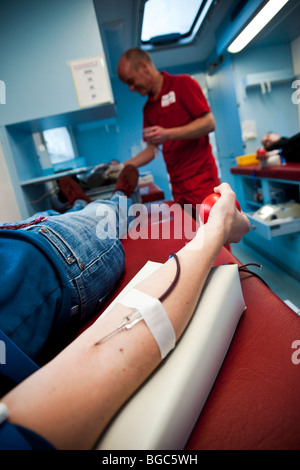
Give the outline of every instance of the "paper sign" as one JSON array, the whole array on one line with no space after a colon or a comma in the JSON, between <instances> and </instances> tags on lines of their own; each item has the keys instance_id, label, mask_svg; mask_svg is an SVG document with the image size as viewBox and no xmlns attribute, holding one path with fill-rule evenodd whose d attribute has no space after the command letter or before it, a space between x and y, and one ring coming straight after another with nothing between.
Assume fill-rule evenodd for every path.
<instances>
[{"instance_id":1,"label":"paper sign","mask_svg":"<svg viewBox=\"0 0 300 470\"><path fill-rule=\"evenodd\" d=\"M113 101L109 80L106 69L105 63L102 57L96 57L88 59L84 59L70 62L72 72L76 91L80 108L81 107L89 107Z\"/></svg>"}]
</instances>

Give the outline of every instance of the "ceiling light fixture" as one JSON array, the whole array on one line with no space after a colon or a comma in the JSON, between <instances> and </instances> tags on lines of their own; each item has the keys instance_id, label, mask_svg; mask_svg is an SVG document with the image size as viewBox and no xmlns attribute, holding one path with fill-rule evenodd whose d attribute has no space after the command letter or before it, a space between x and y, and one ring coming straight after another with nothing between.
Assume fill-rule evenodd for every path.
<instances>
[{"instance_id":1,"label":"ceiling light fixture","mask_svg":"<svg viewBox=\"0 0 300 470\"><path fill-rule=\"evenodd\" d=\"M235 53L239 52L261 31L271 20L283 7L289 0L269 0L268 2L242 31L230 45L227 50L231 53Z\"/></svg>"}]
</instances>

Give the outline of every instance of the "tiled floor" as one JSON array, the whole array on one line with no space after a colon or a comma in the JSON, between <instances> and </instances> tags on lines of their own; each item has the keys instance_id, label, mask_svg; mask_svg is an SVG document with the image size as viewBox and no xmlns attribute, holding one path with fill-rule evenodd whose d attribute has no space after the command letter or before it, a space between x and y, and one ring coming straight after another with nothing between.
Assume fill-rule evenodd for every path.
<instances>
[{"instance_id":1,"label":"tiled floor","mask_svg":"<svg viewBox=\"0 0 300 470\"><path fill-rule=\"evenodd\" d=\"M258 253L242 241L238 244L232 244L231 246L232 254L243 264L253 262L262 265L261 269L254 267L248 268L258 273L257 274L262 277L276 295L284 301L300 315L300 282L278 267Z\"/></svg>"}]
</instances>

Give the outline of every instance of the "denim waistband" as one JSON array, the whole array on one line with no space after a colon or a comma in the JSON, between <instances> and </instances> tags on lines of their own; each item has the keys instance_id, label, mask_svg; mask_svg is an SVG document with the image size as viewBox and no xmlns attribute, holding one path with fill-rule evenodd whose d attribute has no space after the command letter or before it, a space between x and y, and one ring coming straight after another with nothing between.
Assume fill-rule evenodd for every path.
<instances>
[{"instance_id":1,"label":"denim waistband","mask_svg":"<svg viewBox=\"0 0 300 470\"><path fill-rule=\"evenodd\" d=\"M62 263L70 284L72 309L71 312L71 317L78 317L79 321L85 320L95 313L100 304L107 296L115 284L121 273L124 268L124 251L120 240L114 239L104 241L97 239L96 234L78 244L78 240L74 245L74 239L68 234L62 234L62 228L55 230L52 223L44 223L24 229L32 231L46 238L53 250L58 262ZM63 231L67 231L65 226Z\"/></svg>"}]
</instances>

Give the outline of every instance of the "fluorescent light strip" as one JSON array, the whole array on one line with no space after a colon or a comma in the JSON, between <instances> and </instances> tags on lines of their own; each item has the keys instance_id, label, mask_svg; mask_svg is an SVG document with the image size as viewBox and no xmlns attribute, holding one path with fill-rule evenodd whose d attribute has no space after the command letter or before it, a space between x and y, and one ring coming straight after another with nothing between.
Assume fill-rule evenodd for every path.
<instances>
[{"instance_id":1,"label":"fluorescent light strip","mask_svg":"<svg viewBox=\"0 0 300 470\"><path fill-rule=\"evenodd\" d=\"M239 52L254 38L279 11L289 0L270 0L245 28L238 36L230 45L227 50L231 53L235 53Z\"/></svg>"}]
</instances>

